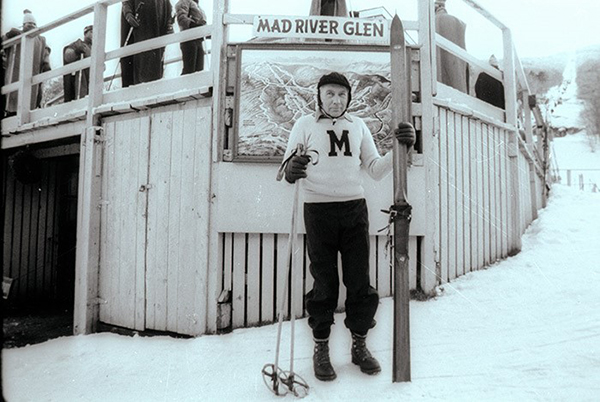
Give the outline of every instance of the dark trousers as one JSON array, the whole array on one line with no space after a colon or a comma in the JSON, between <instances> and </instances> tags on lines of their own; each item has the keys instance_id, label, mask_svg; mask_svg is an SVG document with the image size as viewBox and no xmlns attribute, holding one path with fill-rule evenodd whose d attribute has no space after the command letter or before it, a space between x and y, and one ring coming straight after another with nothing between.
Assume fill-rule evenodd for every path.
<instances>
[{"instance_id":1,"label":"dark trousers","mask_svg":"<svg viewBox=\"0 0 600 402\"><path fill-rule=\"evenodd\" d=\"M193 72L202 71L204 67L204 60L203 39L197 39L190 41L181 43L180 46L182 53L183 64L183 68L182 75L193 73Z\"/></svg>"},{"instance_id":2,"label":"dark trousers","mask_svg":"<svg viewBox=\"0 0 600 402\"><path fill-rule=\"evenodd\" d=\"M345 304L346 312L345 326L353 332L363 335L375 325L374 316L378 307L379 297L377 291L370 286L369 269L369 253L368 212L365 199L343 202L321 203L304 203L304 216L307 235L307 244L310 261L310 271L314 279L313 289L307 294L306 307L309 317L309 324L313 331L313 336L318 339L328 338L334 319L334 312L337 306L339 293L338 254L341 253L342 271L342 279L347 291Z\"/></svg>"}]
</instances>

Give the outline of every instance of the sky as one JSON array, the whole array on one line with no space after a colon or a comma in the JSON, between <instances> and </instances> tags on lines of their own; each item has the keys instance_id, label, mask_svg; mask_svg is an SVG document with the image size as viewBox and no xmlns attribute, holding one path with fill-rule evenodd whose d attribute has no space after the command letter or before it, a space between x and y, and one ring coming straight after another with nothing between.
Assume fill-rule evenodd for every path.
<instances>
[{"instance_id":1,"label":"sky","mask_svg":"<svg viewBox=\"0 0 600 402\"><path fill-rule=\"evenodd\" d=\"M378 325L369 333L368 346L381 363L382 373L368 377L350 362L350 335L343 325L343 314L338 314L330 337L331 359L339 377L331 383L315 380L312 369L312 338L306 319L296 320L294 370L311 387L304 401L597 401L600 393L600 300L597 287L600 280L600 235L597 224L600 220L600 193L554 184L546 207L524 234L522 252L481 271L470 273L437 289L437 297L424 302L410 301L411 358L411 383L392 383L392 298L382 299L376 318ZM298 398L274 396L264 384L260 369L274 361L277 325L269 325L257 328L238 329L229 334L182 339L163 336L131 337L108 333L63 337L35 345L2 350L4 398L12 402L47 401L65 402L86 401L144 402L175 401L294 401ZM554 148L564 167L587 160L591 166L600 166L600 153L591 153L584 132L555 140ZM283 324L280 363L285 370L289 368L290 325Z\"/></svg>"},{"instance_id":2,"label":"sky","mask_svg":"<svg viewBox=\"0 0 600 402\"><path fill-rule=\"evenodd\" d=\"M546 56L594 45L600 44L600 26L596 18L600 13L600 1L596 0L478 0L479 4L489 11L512 30L518 53L521 58ZM501 58L502 46L500 31L460 0L447 0L447 10L467 23L467 49L478 58L486 61L492 53ZM2 34L12 27L21 25L23 8L27 7L32 10L38 21L39 27L94 2L93 0L62 0L58 1L38 0L4 0L2 12ZM265 0L231 0L231 13L278 15L307 15L310 5L310 0L279 1ZM417 0L347 0L348 7L352 10L363 10L383 5L390 13L398 12L402 19L416 20L417 16L416 10ZM81 36L82 28L93 21L87 16L72 23L67 27L55 33L46 34L49 43L54 49L59 49ZM114 38L107 38L108 46L117 46L118 14L121 6L117 4L110 7L109 23L115 25ZM249 32L249 28L236 27L232 31L232 39L239 39ZM212 1L200 0L200 4L211 19L212 9ZM61 52L54 52L53 59L60 63L59 56Z\"/></svg>"}]
</instances>

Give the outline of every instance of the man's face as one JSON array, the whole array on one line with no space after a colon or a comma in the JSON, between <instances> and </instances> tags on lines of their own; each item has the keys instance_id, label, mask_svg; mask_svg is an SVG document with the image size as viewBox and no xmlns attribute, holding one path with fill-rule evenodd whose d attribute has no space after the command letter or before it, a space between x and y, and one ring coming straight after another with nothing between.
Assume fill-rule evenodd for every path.
<instances>
[{"instance_id":1,"label":"man's face","mask_svg":"<svg viewBox=\"0 0 600 402\"><path fill-rule=\"evenodd\" d=\"M92 41L93 34L93 30L89 30L84 34L84 38L86 42L91 43Z\"/></svg>"},{"instance_id":2,"label":"man's face","mask_svg":"<svg viewBox=\"0 0 600 402\"><path fill-rule=\"evenodd\" d=\"M26 32L36 28L37 27L36 23L31 22L27 22L23 24L23 31Z\"/></svg>"},{"instance_id":3,"label":"man's face","mask_svg":"<svg viewBox=\"0 0 600 402\"><path fill-rule=\"evenodd\" d=\"M342 115L347 108L349 91L346 87L336 84L325 84L320 89L319 95L321 100L323 110L329 115L333 117L338 117Z\"/></svg>"}]
</instances>

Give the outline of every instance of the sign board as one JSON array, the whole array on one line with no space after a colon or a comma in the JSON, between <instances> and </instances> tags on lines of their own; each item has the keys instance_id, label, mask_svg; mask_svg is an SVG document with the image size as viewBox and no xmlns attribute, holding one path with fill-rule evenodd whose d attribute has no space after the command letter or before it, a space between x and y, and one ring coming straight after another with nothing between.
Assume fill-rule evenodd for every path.
<instances>
[{"instance_id":1,"label":"sign board","mask_svg":"<svg viewBox=\"0 0 600 402\"><path fill-rule=\"evenodd\" d=\"M256 15L253 22L253 35L257 37L268 38L337 39L341 40L364 41L383 44L389 43L389 21L382 19L362 19L324 16L312 16L308 17L298 16L264 16Z\"/></svg>"}]
</instances>

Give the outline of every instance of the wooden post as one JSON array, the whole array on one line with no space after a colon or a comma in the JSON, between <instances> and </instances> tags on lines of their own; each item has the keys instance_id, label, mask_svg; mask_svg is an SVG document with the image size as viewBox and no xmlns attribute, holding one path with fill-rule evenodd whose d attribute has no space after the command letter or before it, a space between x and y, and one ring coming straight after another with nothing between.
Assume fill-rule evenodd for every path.
<instances>
[{"instance_id":1,"label":"wooden post","mask_svg":"<svg viewBox=\"0 0 600 402\"><path fill-rule=\"evenodd\" d=\"M435 10L434 3L430 0L419 0L419 37L423 36L423 39L428 41L428 47L429 57L431 61L429 65L430 67L430 77L428 77L428 81L430 81L431 87L431 92L432 96L437 96L437 54L435 14ZM427 20L427 25L421 24Z\"/></svg>"},{"instance_id":2,"label":"wooden post","mask_svg":"<svg viewBox=\"0 0 600 402\"><path fill-rule=\"evenodd\" d=\"M431 17L433 10L433 3L428 0L420 0L418 12L419 30L421 89L420 87L422 114L422 149L426 171L426 186L429 191L426 200L425 208L426 224L425 235L421 244L421 267L417 268L421 270L421 289L426 293L431 293L440 282L436 274L439 261L440 246L438 233L439 229L438 215L440 206L439 201L439 126L436 122L437 117L433 103L434 81L436 81L435 64L435 51L432 47L436 40L432 36L433 30Z\"/></svg>"},{"instance_id":3,"label":"wooden post","mask_svg":"<svg viewBox=\"0 0 600 402\"><path fill-rule=\"evenodd\" d=\"M29 123L30 117L32 94L32 84L31 84L33 72L33 61L34 43L35 37L26 34L21 37L20 55L19 76L20 85L18 93L17 114L17 124L20 128L23 124Z\"/></svg>"},{"instance_id":4,"label":"wooden post","mask_svg":"<svg viewBox=\"0 0 600 402\"><path fill-rule=\"evenodd\" d=\"M509 134L509 149L508 153L510 158L510 185L509 189L511 200L510 244L509 255L516 254L521 248L520 184L519 155L519 148L517 118L517 99L514 51L511 32L508 28L504 28L503 33L504 55L504 82L506 106L506 121L512 128Z\"/></svg>"},{"instance_id":5,"label":"wooden post","mask_svg":"<svg viewBox=\"0 0 600 402\"><path fill-rule=\"evenodd\" d=\"M533 138L532 115L531 108L529 102L529 91L525 90L521 92L521 96L523 107L523 112L525 134L525 138L528 148L533 152L534 145L533 142Z\"/></svg>"},{"instance_id":6,"label":"wooden post","mask_svg":"<svg viewBox=\"0 0 600 402\"><path fill-rule=\"evenodd\" d=\"M99 315L98 300L100 257L100 215L102 158L103 142L103 129L98 127L99 119L93 112L95 107L101 103L103 98L103 78L105 55L105 46L107 11L107 5L99 2L94 5L94 26L90 73L88 106L85 132L81 136L81 143L79 177L76 264L75 283L74 334L87 334L95 331Z\"/></svg>"},{"instance_id":7,"label":"wooden post","mask_svg":"<svg viewBox=\"0 0 600 402\"><path fill-rule=\"evenodd\" d=\"M221 143L224 132L224 125L223 118L226 86L225 79L227 68L227 60L226 49L228 34L228 26L224 24L224 15L229 11L229 0L213 0L213 32L211 36L211 69L213 77L212 137L211 139L212 153L211 176L210 180L211 186L210 194L212 194L213 182L216 177L216 169L221 157ZM213 333L217 332L217 304L219 296L222 290L220 286L223 274L222 270L219 266L219 233L214 230L217 210L211 202L210 206L208 261L208 276L206 308L206 333Z\"/></svg>"},{"instance_id":8,"label":"wooden post","mask_svg":"<svg viewBox=\"0 0 600 402\"><path fill-rule=\"evenodd\" d=\"M567 186L569 186L570 187L572 182L571 177L571 173L572 173L570 169L568 170L567 171Z\"/></svg>"}]
</instances>

